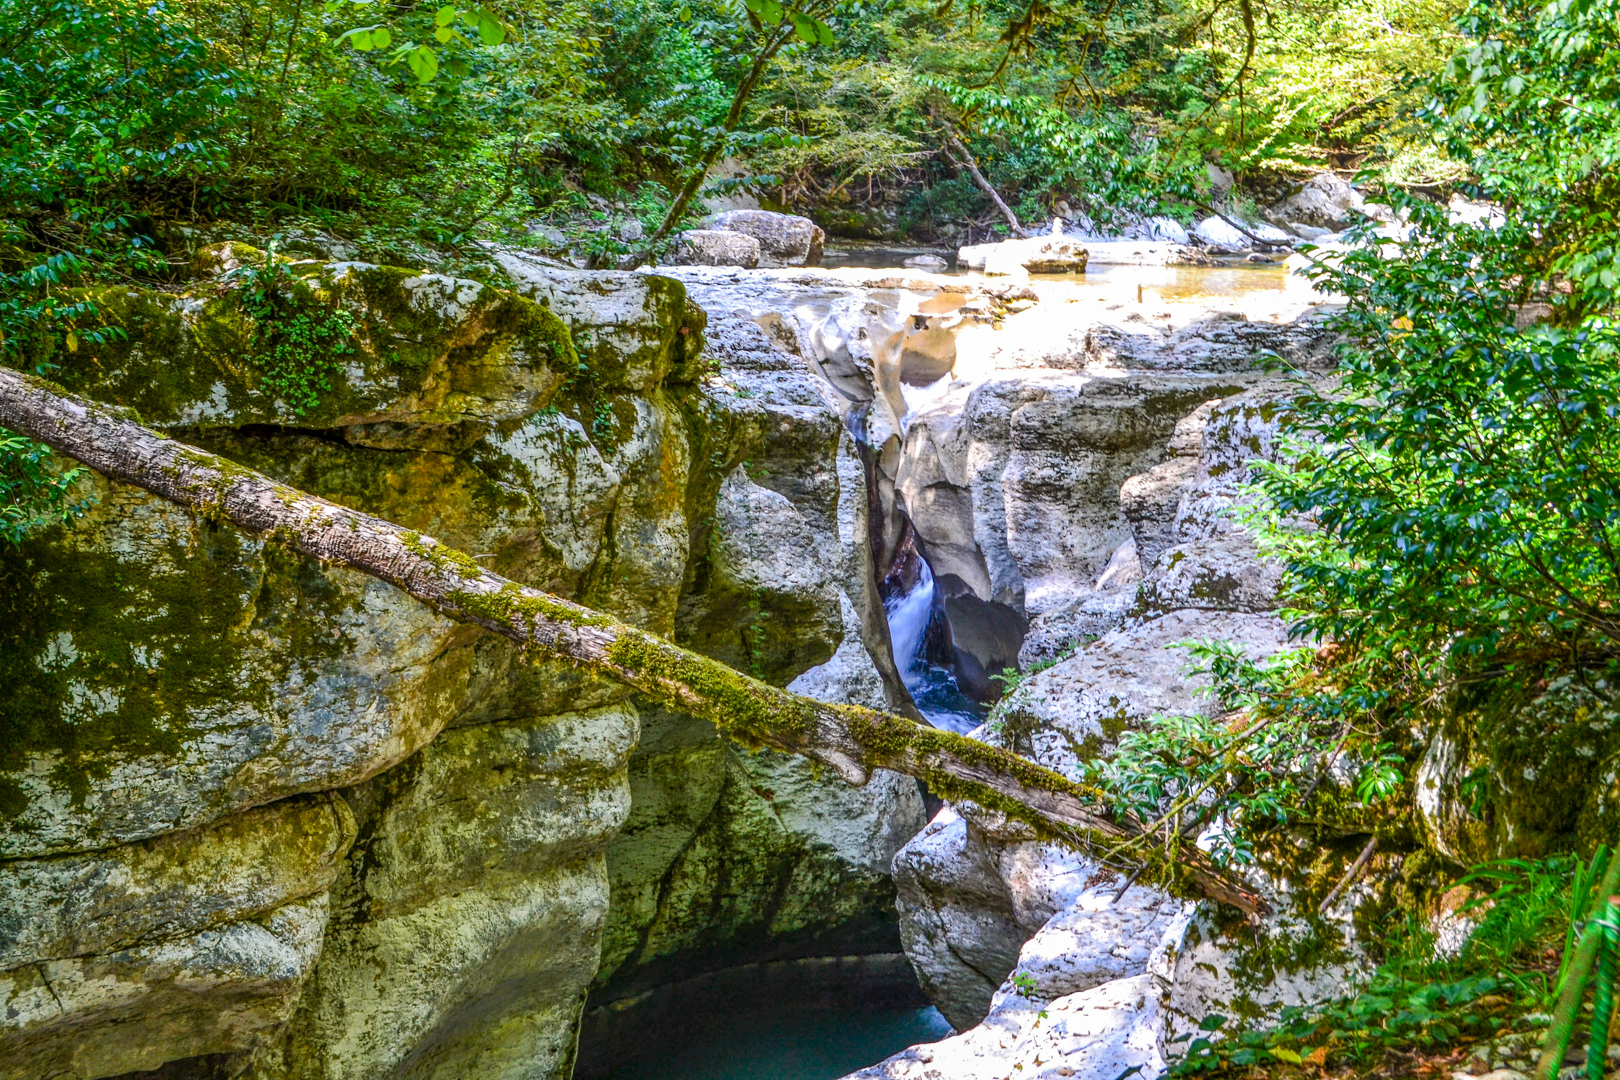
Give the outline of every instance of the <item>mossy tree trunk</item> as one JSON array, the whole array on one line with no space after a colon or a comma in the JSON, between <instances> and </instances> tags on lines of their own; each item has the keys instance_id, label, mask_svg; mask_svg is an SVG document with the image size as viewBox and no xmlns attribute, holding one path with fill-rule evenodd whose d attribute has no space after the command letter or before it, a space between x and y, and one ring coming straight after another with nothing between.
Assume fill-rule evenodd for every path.
<instances>
[{"instance_id":1,"label":"mossy tree trunk","mask_svg":"<svg viewBox=\"0 0 1620 1080\"><path fill-rule=\"evenodd\" d=\"M466 554L386 521L327 501L152 431L128 419L122 411L72 397L43 380L0 368L0 424L49 445L114 480L126 482L206 516L284 543L307 556L352 568L390 583L449 618L470 623L623 682L671 708L708 720L737 742L804 755L830 767L851 784L863 784L874 769L886 768L921 778L944 799L967 800L1026 823L1043 834L1104 848L1141 836L1139 822L1114 820L1088 806L1086 791L1062 776L996 747L866 708L827 704L771 686L633 626L487 571ZM1253 912L1265 908L1259 896L1221 871L1202 853L1185 844L1167 861L1152 843L1133 846L1142 858L1161 860L1148 868L1148 878Z\"/></svg>"}]
</instances>

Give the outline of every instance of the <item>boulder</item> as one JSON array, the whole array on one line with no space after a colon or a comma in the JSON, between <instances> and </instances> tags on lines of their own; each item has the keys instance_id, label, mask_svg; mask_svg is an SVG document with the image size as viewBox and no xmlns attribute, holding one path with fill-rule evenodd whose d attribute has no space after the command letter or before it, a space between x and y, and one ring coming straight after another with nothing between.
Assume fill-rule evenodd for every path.
<instances>
[{"instance_id":1,"label":"boulder","mask_svg":"<svg viewBox=\"0 0 1620 1080\"><path fill-rule=\"evenodd\" d=\"M1141 226L1146 238L1153 240L1161 240L1180 245L1191 244L1191 236L1187 229L1175 219L1163 216L1145 218Z\"/></svg>"},{"instance_id":2,"label":"boulder","mask_svg":"<svg viewBox=\"0 0 1620 1080\"><path fill-rule=\"evenodd\" d=\"M1160 1010L1155 985L1146 974L1113 981L1051 1001L1036 997L1024 997L1009 986L997 994L997 1003L983 1024L941 1042L912 1047L878 1064L850 1075L844 1080L1003 1080L1010 1076L1042 1080L1118 1080L1123 1076L1159 1077L1166 1069L1158 1044Z\"/></svg>"},{"instance_id":3,"label":"boulder","mask_svg":"<svg viewBox=\"0 0 1620 1080\"><path fill-rule=\"evenodd\" d=\"M1034 928L1021 926L1008 888L998 871L993 850L965 819L947 806L895 855L894 870L900 897L900 928L906 953L930 999L958 1030L965 1030L983 1019L999 986L1017 963L1020 950Z\"/></svg>"},{"instance_id":4,"label":"boulder","mask_svg":"<svg viewBox=\"0 0 1620 1080\"><path fill-rule=\"evenodd\" d=\"M739 209L727 211L711 216L706 223L708 229L733 232L751 237L759 244L760 254L757 265L764 267L812 267L820 265L825 237L824 231L809 219L801 216L756 209Z\"/></svg>"},{"instance_id":5,"label":"boulder","mask_svg":"<svg viewBox=\"0 0 1620 1080\"><path fill-rule=\"evenodd\" d=\"M950 265L946 259L940 256L931 254L924 254L907 257L902 265L932 273L938 273L947 270Z\"/></svg>"},{"instance_id":6,"label":"boulder","mask_svg":"<svg viewBox=\"0 0 1620 1080\"><path fill-rule=\"evenodd\" d=\"M1198 223L1192 232L1196 238L1209 247L1225 253L1238 253L1246 251L1254 246L1255 241L1222 217L1211 215Z\"/></svg>"},{"instance_id":7,"label":"boulder","mask_svg":"<svg viewBox=\"0 0 1620 1080\"><path fill-rule=\"evenodd\" d=\"M980 270L988 275L1015 276L1021 273L1084 273L1088 257L1087 248L1079 241L1070 237L1048 235L1009 240L993 243L964 246L958 250L957 266L962 269Z\"/></svg>"},{"instance_id":8,"label":"boulder","mask_svg":"<svg viewBox=\"0 0 1620 1080\"><path fill-rule=\"evenodd\" d=\"M714 229L698 229L684 231L679 235L675 256L676 263L693 265L736 266L751 269L759 266L762 256L762 246L756 238L740 232Z\"/></svg>"},{"instance_id":9,"label":"boulder","mask_svg":"<svg viewBox=\"0 0 1620 1080\"><path fill-rule=\"evenodd\" d=\"M1292 228L1294 222L1330 232L1340 231L1363 220L1366 215L1364 198L1350 183L1333 173L1323 171L1298 186L1285 197L1268 208L1267 215L1274 221L1287 221Z\"/></svg>"}]
</instances>

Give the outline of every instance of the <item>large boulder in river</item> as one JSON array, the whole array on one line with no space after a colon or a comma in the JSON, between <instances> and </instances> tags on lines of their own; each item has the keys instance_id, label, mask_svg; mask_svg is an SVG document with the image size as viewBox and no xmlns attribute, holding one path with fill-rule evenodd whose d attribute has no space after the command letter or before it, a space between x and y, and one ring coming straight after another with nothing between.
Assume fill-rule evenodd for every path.
<instances>
[{"instance_id":1,"label":"large boulder in river","mask_svg":"<svg viewBox=\"0 0 1620 1080\"><path fill-rule=\"evenodd\" d=\"M1039 274L1068 273L1084 273L1088 260L1088 251L1082 243L1072 237L1058 236L1038 236L963 247L958 250L958 268L979 270L988 275L1015 276L1023 272Z\"/></svg>"},{"instance_id":2,"label":"large boulder in river","mask_svg":"<svg viewBox=\"0 0 1620 1080\"><path fill-rule=\"evenodd\" d=\"M1267 216L1274 221L1287 223L1292 227L1296 224L1337 232L1369 217L1363 195L1350 183L1333 173L1324 171L1297 186L1292 192L1267 210Z\"/></svg>"},{"instance_id":3,"label":"large boulder in river","mask_svg":"<svg viewBox=\"0 0 1620 1080\"><path fill-rule=\"evenodd\" d=\"M678 237L675 262L686 265L737 266L752 269L761 264L761 244L752 237L741 233L723 230L698 229L685 231Z\"/></svg>"},{"instance_id":4,"label":"large boulder in river","mask_svg":"<svg viewBox=\"0 0 1620 1080\"><path fill-rule=\"evenodd\" d=\"M710 218L707 224L710 229L733 232L750 237L758 242L761 254L758 265L765 267L816 266L821 262L825 232L806 217L761 210L743 209L723 212Z\"/></svg>"}]
</instances>

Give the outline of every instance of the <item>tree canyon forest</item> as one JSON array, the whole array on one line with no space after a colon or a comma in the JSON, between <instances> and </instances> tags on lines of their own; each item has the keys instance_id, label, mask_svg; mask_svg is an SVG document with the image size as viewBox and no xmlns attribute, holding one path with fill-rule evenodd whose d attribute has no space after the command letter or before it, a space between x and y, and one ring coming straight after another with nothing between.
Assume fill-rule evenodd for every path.
<instances>
[{"instance_id":1,"label":"tree canyon forest","mask_svg":"<svg viewBox=\"0 0 1620 1080\"><path fill-rule=\"evenodd\" d=\"M1253 1080L1602 1080L1620 1075L1620 23L1619 0L494 0L485 7L397 0L0 0L0 1080Z\"/></svg>"}]
</instances>

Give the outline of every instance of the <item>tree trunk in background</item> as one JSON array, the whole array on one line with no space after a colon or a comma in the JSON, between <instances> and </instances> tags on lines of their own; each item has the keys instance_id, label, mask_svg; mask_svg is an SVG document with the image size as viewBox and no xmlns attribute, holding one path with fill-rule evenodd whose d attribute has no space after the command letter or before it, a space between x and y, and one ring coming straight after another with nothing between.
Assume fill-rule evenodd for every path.
<instances>
[{"instance_id":1,"label":"tree trunk in background","mask_svg":"<svg viewBox=\"0 0 1620 1080\"><path fill-rule=\"evenodd\" d=\"M975 183L992 202L1006 220L1015 236L1024 237L1031 235L1019 222L1014 212L990 184L978 168L971 154L947 124L944 129L947 154L955 163L967 170Z\"/></svg>"},{"instance_id":2,"label":"tree trunk in background","mask_svg":"<svg viewBox=\"0 0 1620 1080\"><path fill-rule=\"evenodd\" d=\"M326 501L143 427L114 409L67 395L40 379L0 368L0 425L34 438L102 473L210 517L222 519L327 563L343 565L391 583L449 618L478 626L625 683L674 710L709 720L737 742L800 754L829 766L851 784L864 784L873 769L886 768L920 778L943 798L976 802L1051 835L1102 849L1143 838L1136 821L1116 822L1086 807L1086 790L1061 776L996 747L869 709L824 703L771 686L613 618L490 573L465 554L384 520ZM1264 901L1188 844L1167 859L1156 840L1131 845L1131 858L1144 860L1157 879L1252 912L1264 910Z\"/></svg>"}]
</instances>

